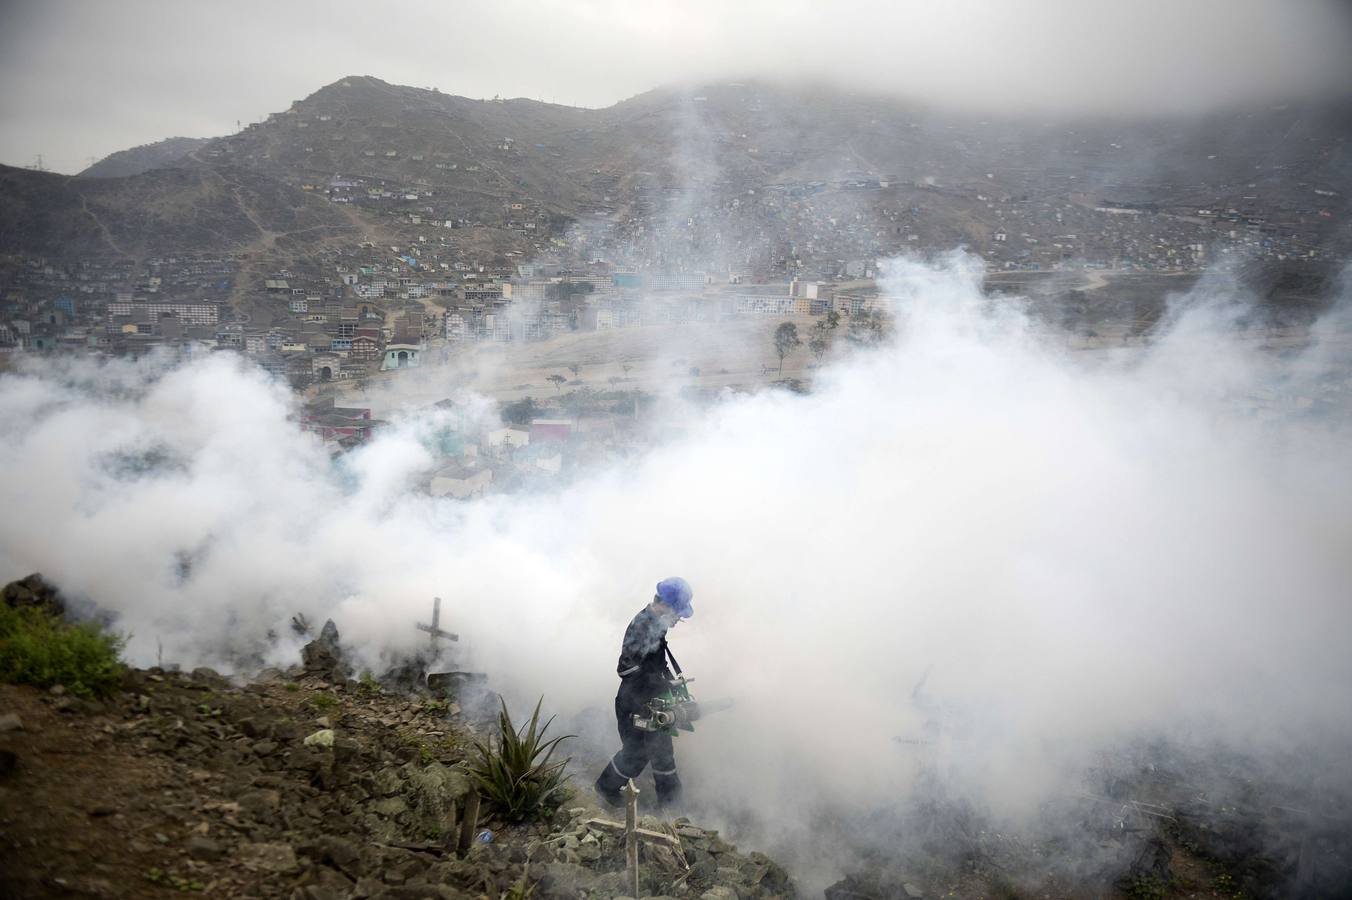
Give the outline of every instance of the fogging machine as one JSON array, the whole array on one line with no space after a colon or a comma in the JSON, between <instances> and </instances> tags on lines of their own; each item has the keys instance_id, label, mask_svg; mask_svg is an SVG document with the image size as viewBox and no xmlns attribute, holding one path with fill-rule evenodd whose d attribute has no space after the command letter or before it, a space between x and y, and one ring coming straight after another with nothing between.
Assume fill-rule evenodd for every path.
<instances>
[{"instance_id":1,"label":"fogging machine","mask_svg":"<svg viewBox=\"0 0 1352 900\"><path fill-rule=\"evenodd\" d=\"M674 737L681 731L694 731L693 722L705 714L723 710L732 706L732 701L727 699L709 702L701 706L691 696L689 685L693 678L686 678L664 639L663 648L675 674L667 691L648 701L641 712L632 714L633 726L641 731L653 733L667 733Z\"/></svg>"}]
</instances>

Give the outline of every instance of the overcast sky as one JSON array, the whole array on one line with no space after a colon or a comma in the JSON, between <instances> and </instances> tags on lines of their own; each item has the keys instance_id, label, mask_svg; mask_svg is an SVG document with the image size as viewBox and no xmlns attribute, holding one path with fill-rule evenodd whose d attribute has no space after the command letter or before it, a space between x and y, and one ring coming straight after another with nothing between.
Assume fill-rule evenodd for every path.
<instances>
[{"instance_id":1,"label":"overcast sky","mask_svg":"<svg viewBox=\"0 0 1352 900\"><path fill-rule=\"evenodd\" d=\"M1221 104L1287 99L1352 88L1352 11L1340 0L755 0L536 0L380 2L341 0L0 0L0 162L30 166L38 155L55 171L75 172L107 153L174 135L215 136L278 110L347 74L358 74L475 97L522 96L586 106L604 106L671 81L759 75L825 78L938 103L993 109L1185 111Z\"/></svg>"}]
</instances>

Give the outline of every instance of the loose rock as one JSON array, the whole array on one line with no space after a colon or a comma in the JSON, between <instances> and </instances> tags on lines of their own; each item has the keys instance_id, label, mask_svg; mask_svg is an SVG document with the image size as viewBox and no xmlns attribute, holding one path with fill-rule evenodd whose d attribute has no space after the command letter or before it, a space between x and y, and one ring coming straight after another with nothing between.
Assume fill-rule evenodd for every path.
<instances>
[{"instance_id":1,"label":"loose rock","mask_svg":"<svg viewBox=\"0 0 1352 900\"><path fill-rule=\"evenodd\" d=\"M329 748L333 747L335 738L334 730L325 728L311 734L304 739L304 745L308 747L316 747Z\"/></svg>"},{"instance_id":2,"label":"loose rock","mask_svg":"<svg viewBox=\"0 0 1352 900\"><path fill-rule=\"evenodd\" d=\"M224 857L226 850L219 842L203 836L194 836L185 843L185 848L191 858L207 861L212 861Z\"/></svg>"},{"instance_id":3,"label":"loose rock","mask_svg":"<svg viewBox=\"0 0 1352 900\"><path fill-rule=\"evenodd\" d=\"M300 867L294 850L288 843L251 843L241 847L239 857L242 865L248 868L263 871L286 873L297 871Z\"/></svg>"},{"instance_id":4,"label":"loose rock","mask_svg":"<svg viewBox=\"0 0 1352 900\"><path fill-rule=\"evenodd\" d=\"M259 819L266 819L276 813L280 806L281 798L279 791L274 790L259 790L246 793L239 797L238 801L241 808L252 817Z\"/></svg>"}]
</instances>

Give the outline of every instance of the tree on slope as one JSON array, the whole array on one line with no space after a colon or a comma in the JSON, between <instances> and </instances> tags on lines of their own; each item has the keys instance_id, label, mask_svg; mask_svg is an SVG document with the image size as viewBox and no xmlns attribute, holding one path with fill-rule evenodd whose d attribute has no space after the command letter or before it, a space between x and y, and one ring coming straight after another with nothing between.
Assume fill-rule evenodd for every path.
<instances>
[{"instance_id":1,"label":"tree on slope","mask_svg":"<svg viewBox=\"0 0 1352 900\"><path fill-rule=\"evenodd\" d=\"M774 333L774 347L779 360L779 374L782 378L783 360L792 350L800 346L802 342L798 334L797 326L791 322L783 322L776 329Z\"/></svg>"}]
</instances>

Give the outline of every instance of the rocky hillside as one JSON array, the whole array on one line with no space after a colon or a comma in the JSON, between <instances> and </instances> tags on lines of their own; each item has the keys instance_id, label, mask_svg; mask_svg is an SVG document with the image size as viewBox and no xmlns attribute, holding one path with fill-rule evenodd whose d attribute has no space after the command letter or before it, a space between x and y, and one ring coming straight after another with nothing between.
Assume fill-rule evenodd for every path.
<instances>
[{"instance_id":1,"label":"rocky hillside","mask_svg":"<svg viewBox=\"0 0 1352 900\"><path fill-rule=\"evenodd\" d=\"M481 676L445 673L422 679L415 660L376 679L353 680L335 626L328 622L291 668L263 670L250 679L228 679L214 671L122 670L96 662L115 659L117 640L88 626L63 623L68 608L53 586L35 575L0 590L0 676L15 683L0 684L0 898L212 896L308 900L460 898L600 898L633 895L626 879L621 813L598 806L588 784L600 760L580 760L570 792L533 822L510 824L487 802L465 833L467 852L457 852L455 838L470 801L478 742L498 736L492 709L484 710ZM684 818L643 817L639 896L735 900L797 897L801 889L786 867L824 887L825 900L983 900L987 898L1256 898L1344 896L1352 877L1352 845L1345 804L1296 772L1294 785L1273 784L1238 755L1219 759L1196 748L1151 744L1104 759L1094 793L1068 793L1044 805L1045 822L1001 827L967 797L922 774L909 798L882 799L875 811L817 810L821 847L798 845L778 863Z\"/></svg>"},{"instance_id":2,"label":"rocky hillside","mask_svg":"<svg viewBox=\"0 0 1352 900\"><path fill-rule=\"evenodd\" d=\"M64 689L0 686L0 898L173 896L329 898L608 897L625 894L622 838L595 821L616 819L580 788L551 818L534 825L505 825L485 807L471 851L461 859L452 850L449 823L471 787L463 767L480 732L455 703L384 691L374 683L332 678L322 647L306 655L310 665L241 685L203 668L187 674L156 669L128 672L120 689L103 701L82 700ZM644 893L716 900L794 896L795 888L782 868L758 853L743 854L725 840L682 819L666 821L645 817L640 826L667 835L671 845L645 848L642 869Z\"/></svg>"}]
</instances>

